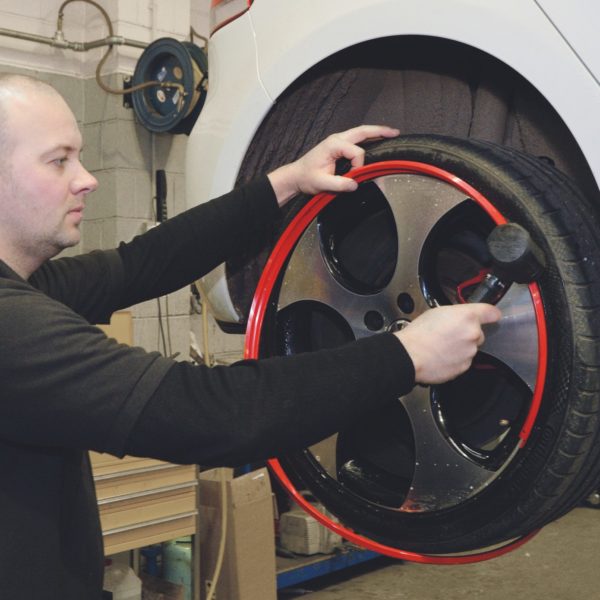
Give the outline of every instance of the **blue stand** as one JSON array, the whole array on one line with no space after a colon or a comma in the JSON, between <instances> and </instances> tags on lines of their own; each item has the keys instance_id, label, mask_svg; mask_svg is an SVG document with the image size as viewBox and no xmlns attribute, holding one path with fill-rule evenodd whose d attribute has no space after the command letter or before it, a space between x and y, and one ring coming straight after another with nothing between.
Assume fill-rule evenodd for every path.
<instances>
[{"instance_id":1,"label":"blue stand","mask_svg":"<svg viewBox=\"0 0 600 600\"><path fill-rule=\"evenodd\" d=\"M277 580L277 588L281 589L347 568L382 556L380 554L372 551L359 549L352 547L348 547L338 553L328 556L320 555L317 557L310 557L295 559L284 559L285 565L282 569L278 569ZM297 566L293 565L298 562Z\"/></svg>"}]
</instances>

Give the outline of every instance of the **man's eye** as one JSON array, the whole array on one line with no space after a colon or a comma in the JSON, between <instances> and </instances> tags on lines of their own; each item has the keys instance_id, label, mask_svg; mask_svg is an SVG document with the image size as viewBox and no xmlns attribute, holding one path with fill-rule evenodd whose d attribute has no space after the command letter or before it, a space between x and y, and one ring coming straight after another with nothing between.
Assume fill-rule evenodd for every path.
<instances>
[{"instance_id":1,"label":"man's eye","mask_svg":"<svg viewBox=\"0 0 600 600\"><path fill-rule=\"evenodd\" d=\"M53 160L52 162L58 166L63 166L66 161L67 161L67 157L61 157Z\"/></svg>"}]
</instances>

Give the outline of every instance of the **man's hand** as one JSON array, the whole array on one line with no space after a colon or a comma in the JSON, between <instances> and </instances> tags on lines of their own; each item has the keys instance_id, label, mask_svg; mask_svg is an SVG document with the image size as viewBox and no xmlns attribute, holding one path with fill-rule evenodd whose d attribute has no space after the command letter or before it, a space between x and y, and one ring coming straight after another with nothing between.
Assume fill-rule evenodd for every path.
<instances>
[{"instance_id":1,"label":"man's hand","mask_svg":"<svg viewBox=\"0 0 600 600\"><path fill-rule=\"evenodd\" d=\"M283 205L296 194L303 193L313 195L322 192L328 192L337 193L354 191L357 187L357 183L349 178L335 175L336 161L343 158L349 160L353 168L362 166L364 162L364 150L358 144L364 141L380 138L389 138L399 135L399 130L385 126L363 125L335 134L331 135L300 158L294 162L283 166L268 174L272 186L275 192L279 206Z\"/></svg>"},{"instance_id":2,"label":"man's hand","mask_svg":"<svg viewBox=\"0 0 600 600\"><path fill-rule=\"evenodd\" d=\"M479 347L484 341L484 334L481 325L497 322L501 317L501 310L490 304L475 303L439 307L425 312L403 329L395 334L403 344L414 364L416 383L437 384L453 379L468 369Z\"/></svg>"}]
</instances>

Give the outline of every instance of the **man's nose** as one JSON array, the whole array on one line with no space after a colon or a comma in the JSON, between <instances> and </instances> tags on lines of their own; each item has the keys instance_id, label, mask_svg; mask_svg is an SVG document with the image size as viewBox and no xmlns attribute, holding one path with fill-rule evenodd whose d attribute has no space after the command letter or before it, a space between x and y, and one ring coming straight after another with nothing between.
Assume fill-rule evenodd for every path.
<instances>
[{"instance_id":1,"label":"man's nose","mask_svg":"<svg viewBox=\"0 0 600 600\"><path fill-rule=\"evenodd\" d=\"M73 181L72 187L72 191L75 195L82 194L86 195L96 190L98 186L98 182L96 178L80 164L80 168L77 175Z\"/></svg>"}]
</instances>

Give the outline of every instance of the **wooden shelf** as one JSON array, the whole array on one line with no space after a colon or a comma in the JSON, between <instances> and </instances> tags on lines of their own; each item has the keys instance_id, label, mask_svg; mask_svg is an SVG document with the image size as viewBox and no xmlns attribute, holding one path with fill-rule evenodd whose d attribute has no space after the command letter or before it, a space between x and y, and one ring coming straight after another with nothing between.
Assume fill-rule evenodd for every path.
<instances>
[{"instance_id":1,"label":"wooden shelf","mask_svg":"<svg viewBox=\"0 0 600 600\"><path fill-rule=\"evenodd\" d=\"M197 499L198 471L195 465L175 465L152 459L142 459L134 457L125 457L121 459L108 455L91 452L90 455L96 488L105 549L107 555L134 549L196 533L197 529Z\"/></svg>"}]
</instances>

